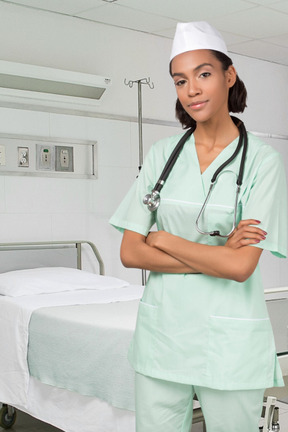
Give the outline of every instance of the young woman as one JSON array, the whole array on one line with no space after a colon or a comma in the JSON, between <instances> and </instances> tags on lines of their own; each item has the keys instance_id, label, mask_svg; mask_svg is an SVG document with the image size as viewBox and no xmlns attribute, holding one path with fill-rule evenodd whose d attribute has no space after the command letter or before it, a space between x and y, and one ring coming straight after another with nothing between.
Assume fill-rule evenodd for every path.
<instances>
[{"instance_id":1,"label":"young woman","mask_svg":"<svg viewBox=\"0 0 288 432\"><path fill-rule=\"evenodd\" d=\"M287 222L286 207L285 174L279 153L249 133L243 180L239 194L235 195L245 142L242 145L243 125L228 112L242 112L246 105L246 88L237 75L221 35L206 22L178 24L173 44L170 69L177 93L176 113L184 128L190 128L193 133L187 139L161 191L160 204L154 212L143 203L144 196L154 190L161 173L180 137L172 137L156 143L149 152L138 179L112 218L110 222L124 233L121 249L121 259L125 266L150 270L150 275L139 309L136 329L129 356L136 373L136 432L190 432L193 411L193 398L196 392L203 411L208 432L257 432L265 388L283 385L282 375L277 360L272 331L266 308L258 263L262 250L266 249L281 257L286 257ZM227 161L215 178L211 194L203 209L213 175ZM154 202L149 194L144 201L153 207ZM238 227L233 230L234 210ZM155 222L159 231L149 232ZM241 145L239 153L232 159L236 149Z\"/></svg>"}]
</instances>

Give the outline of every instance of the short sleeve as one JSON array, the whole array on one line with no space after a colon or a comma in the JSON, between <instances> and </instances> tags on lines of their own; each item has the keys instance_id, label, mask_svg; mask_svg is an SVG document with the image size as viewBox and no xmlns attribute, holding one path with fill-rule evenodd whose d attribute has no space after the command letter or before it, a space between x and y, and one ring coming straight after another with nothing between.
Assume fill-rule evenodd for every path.
<instances>
[{"instance_id":1,"label":"short sleeve","mask_svg":"<svg viewBox=\"0 0 288 432\"><path fill-rule=\"evenodd\" d=\"M276 256L284 258L287 256L287 200L286 177L284 166L280 153L273 152L261 162L253 176L253 180L243 195L242 206L242 219L255 219L261 221L260 227L268 233L266 239L257 246L263 249L271 251Z\"/></svg>"},{"instance_id":2,"label":"short sleeve","mask_svg":"<svg viewBox=\"0 0 288 432\"><path fill-rule=\"evenodd\" d=\"M154 149L153 146L145 159L142 169L137 179L111 218L109 223L122 233L125 229L137 232L145 236L147 236L150 229L155 222L155 213L148 210L147 206L143 204L143 199L146 194L151 192L156 182L155 179L155 164Z\"/></svg>"}]
</instances>

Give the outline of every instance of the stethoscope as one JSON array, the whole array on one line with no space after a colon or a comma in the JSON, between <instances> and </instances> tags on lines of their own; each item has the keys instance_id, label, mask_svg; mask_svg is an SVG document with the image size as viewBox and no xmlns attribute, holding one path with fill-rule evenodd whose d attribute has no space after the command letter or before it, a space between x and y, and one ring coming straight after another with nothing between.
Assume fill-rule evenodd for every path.
<instances>
[{"instance_id":1,"label":"stethoscope","mask_svg":"<svg viewBox=\"0 0 288 432\"><path fill-rule=\"evenodd\" d=\"M238 203L238 198L243 178L245 161L248 144L247 132L243 122L235 117L231 116L232 120L239 130L239 140L236 149L230 158L228 159L217 169L212 177L208 193L196 220L196 228L199 233L204 235L217 236L225 238L229 237L236 227L236 222ZM233 222L232 229L226 234L221 234L219 230L209 231L208 232L203 230L199 227L199 220L203 215L206 208L218 176L224 168L234 160L240 151L242 146L243 146L241 159L238 176L236 182L236 194L235 198ZM145 195L143 202L148 208L152 212L156 211L160 204L160 193L185 143L194 131L196 127L197 126L190 128L181 138L171 154L158 180L150 194Z\"/></svg>"}]
</instances>

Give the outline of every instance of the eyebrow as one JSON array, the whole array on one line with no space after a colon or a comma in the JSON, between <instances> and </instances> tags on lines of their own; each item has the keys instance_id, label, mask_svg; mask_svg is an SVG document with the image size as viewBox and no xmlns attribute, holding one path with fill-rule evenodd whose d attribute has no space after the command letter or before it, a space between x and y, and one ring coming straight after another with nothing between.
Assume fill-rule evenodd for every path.
<instances>
[{"instance_id":1,"label":"eyebrow","mask_svg":"<svg viewBox=\"0 0 288 432\"><path fill-rule=\"evenodd\" d=\"M209 63L203 63L199 65L192 70L195 72L196 72L206 66L209 66L213 68L213 65ZM172 77L177 76L183 76L186 74L182 73L177 73L177 72L172 74Z\"/></svg>"}]
</instances>

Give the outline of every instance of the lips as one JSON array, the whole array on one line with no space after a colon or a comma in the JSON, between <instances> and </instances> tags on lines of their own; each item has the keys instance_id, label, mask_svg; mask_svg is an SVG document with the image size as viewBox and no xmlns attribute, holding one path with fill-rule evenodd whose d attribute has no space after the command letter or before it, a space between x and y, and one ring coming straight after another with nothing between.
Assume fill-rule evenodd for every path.
<instances>
[{"instance_id":1,"label":"lips","mask_svg":"<svg viewBox=\"0 0 288 432\"><path fill-rule=\"evenodd\" d=\"M207 102L207 100L203 101L197 101L192 103L188 105L190 107L188 108L195 109L199 109L203 108L203 107Z\"/></svg>"}]
</instances>

